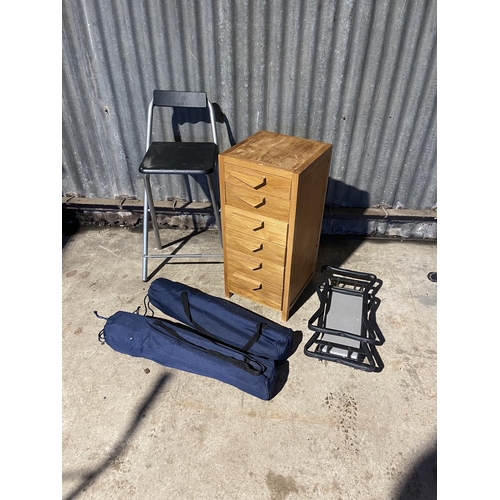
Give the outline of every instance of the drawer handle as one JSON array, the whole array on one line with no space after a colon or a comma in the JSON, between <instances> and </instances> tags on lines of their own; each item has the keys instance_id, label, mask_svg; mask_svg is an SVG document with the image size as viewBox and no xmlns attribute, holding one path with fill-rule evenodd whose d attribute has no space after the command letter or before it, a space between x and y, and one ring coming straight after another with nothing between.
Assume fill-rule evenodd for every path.
<instances>
[{"instance_id":1,"label":"drawer handle","mask_svg":"<svg viewBox=\"0 0 500 500\"><path fill-rule=\"evenodd\" d=\"M235 274L234 272L234 277L246 282L252 286L252 290L257 291L262 289L262 283L258 281L252 279L242 274L236 272Z\"/></svg>"},{"instance_id":2,"label":"drawer handle","mask_svg":"<svg viewBox=\"0 0 500 500\"><path fill-rule=\"evenodd\" d=\"M256 176L248 175L243 173L235 172L231 172L231 175L250 187L256 189L265 185L266 183L266 177L264 176L254 177Z\"/></svg>"},{"instance_id":3,"label":"drawer handle","mask_svg":"<svg viewBox=\"0 0 500 500\"><path fill-rule=\"evenodd\" d=\"M255 253L256 252L262 251L264 249L264 245L263 243L257 244L259 245L255 247L251 242L244 240L239 240L242 246L246 248L248 250Z\"/></svg>"},{"instance_id":4,"label":"drawer handle","mask_svg":"<svg viewBox=\"0 0 500 500\"><path fill-rule=\"evenodd\" d=\"M254 208L258 208L261 206L263 206L266 202L265 198L259 198L258 201L249 201L239 196L235 195L236 198L249 205L253 207Z\"/></svg>"},{"instance_id":5,"label":"drawer handle","mask_svg":"<svg viewBox=\"0 0 500 500\"><path fill-rule=\"evenodd\" d=\"M262 269L263 266L262 263L259 263L257 266L253 266L251 267L252 271L256 271L260 269Z\"/></svg>"},{"instance_id":6,"label":"drawer handle","mask_svg":"<svg viewBox=\"0 0 500 500\"><path fill-rule=\"evenodd\" d=\"M257 231L263 229L264 227L264 221L263 221L258 225L260 226L254 227L252 229L253 231Z\"/></svg>"}]
</instances>

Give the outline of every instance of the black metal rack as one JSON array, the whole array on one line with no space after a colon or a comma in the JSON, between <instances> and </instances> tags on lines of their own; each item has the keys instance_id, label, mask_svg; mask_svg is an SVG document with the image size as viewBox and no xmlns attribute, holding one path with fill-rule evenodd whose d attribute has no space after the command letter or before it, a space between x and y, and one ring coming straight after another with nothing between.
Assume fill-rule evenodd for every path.
<instances>
[{"instance_id":1,"label":"black metal rack","mask_svg":"<svg viewBox=\"0 0 500 500\"><path fill-rule=\"evenodd\" d=\"M305 355L323 360L332 361L369 372L380 372L384 366L376 347L386 342L376 322L376 312L380 304L380 300L376 295L383 282L374 275L324 265L321 270L324 280L318 287L317 291L320 301L320 307L311 318L308 323L308 328L315 332L304 347Z\"/></svg>"}]
</instances>

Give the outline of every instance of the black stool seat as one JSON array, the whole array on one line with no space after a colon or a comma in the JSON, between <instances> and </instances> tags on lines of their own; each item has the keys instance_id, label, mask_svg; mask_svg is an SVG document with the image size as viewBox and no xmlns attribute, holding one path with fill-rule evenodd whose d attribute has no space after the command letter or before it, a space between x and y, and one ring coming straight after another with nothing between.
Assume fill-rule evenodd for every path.
<instances>
[{"instance_id":1,"label":"black stool seat","mask_svg":"<svg viewBox=\"0 0 500 500\"><path fill-rule=\"evenodd\" d=\"M193 142L152 142L145 155L139 168L139 171L144 174L166 174L170 173L189 174L209 174L213 172L216 164L218 151L218 147L215 143Z\"/></svg>"}]
</instances>

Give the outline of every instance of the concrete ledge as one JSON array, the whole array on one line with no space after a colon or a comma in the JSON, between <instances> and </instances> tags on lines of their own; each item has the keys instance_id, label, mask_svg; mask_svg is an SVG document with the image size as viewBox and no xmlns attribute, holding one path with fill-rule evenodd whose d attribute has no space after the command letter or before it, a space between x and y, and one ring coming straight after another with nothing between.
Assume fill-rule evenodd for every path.
<instances>
[{"instance_id":1,"label":"concrete ledge","mask_svg":"<svg viewBox=\"0 0 500 500\"><path fill-rule=\"evenodd\" d=\"M94 211L98 210L111 211L116 211L143 212L143 201L131 198L121 197L115 199L103 198L88 198L87 197L62 197L62 202L63 208L78 210L89 210ZM171 211L205 212L211 211L211 204L208 202L188 202L171 199L173 200L155 201L155 209L159 212L166 210Z\"/></svg>"},{"instance_id":2,"label":"concrete ledge","mask_svg":"<svg viewBox=\"0 0 500 500\"><path fill-rule=\"evenodd\" d=\"M344 235L423 240L437 240L437 210L425 210L395 209L383 207L356 208L338 207L326 205L323 219L322 233L328 235ZM63 212L73 213L73 218L78 219L79 224L87 226L106 226L135 227L142 225L143 213L142 200L121 197L116 199L75 197L62 197ZM217 229L210 202L188 202L181 200L154 201L159 226L163 228L192 229Z\"/></svg>"},{"instance_id":3,"label":"concrete ledge","mask_svg":"<svg viewBox=\"0 0 500 500\"><path fill-rule=\"evenodd\" d=\"M327 205L325 208L324 218L363 219L381 219L404 220L422 220L437 221L437 210L424 210L402 209L396 209L381 207L358 208L338 207Z\"/></svg>"},{"instance_id":4,"label":"concrete ledge","mask_svg":"<svg viewBox=\"0 0 500 500\"><path fill-rule=\"evenodd\" d=\"M359 208L339 207L328 205L325 208L324 219L336 218L351 219L379 219L406 220L412 219L417 220L437 220L437 210L428 210L396 209L380 207ZM114 199L102 198L88 198L87 197L62 197L62 203L64 208L72 209L93 210L128 211L137 211L142 212L143 206L142 200L135 199L124 197ZM211 212L211 206L210 202L190 202L175 200L167 200L161 201L155 200L155 209L160 212L162 211L189 212Z\"/></svg>"}]
</instances>

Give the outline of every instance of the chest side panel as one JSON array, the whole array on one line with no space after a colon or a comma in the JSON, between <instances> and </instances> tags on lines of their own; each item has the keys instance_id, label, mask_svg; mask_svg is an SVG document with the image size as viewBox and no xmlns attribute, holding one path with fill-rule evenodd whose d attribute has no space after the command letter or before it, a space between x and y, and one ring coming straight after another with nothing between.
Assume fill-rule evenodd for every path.
<instances>
[{"instance_id":1,"label":"chest side panel","mask_svg":"<svg viewBox=\"0 0 500 500\"><path fill-rule=\"evenodd\" d=\"M294 217L290 222L290 233L288 244L287 272L284 286L285 292L284 303L290 307L297 299L314 275L316 267L326 193L328 181L331 152L327 153L296 177L296 199Z\"/></svg>"}]
</instances>

